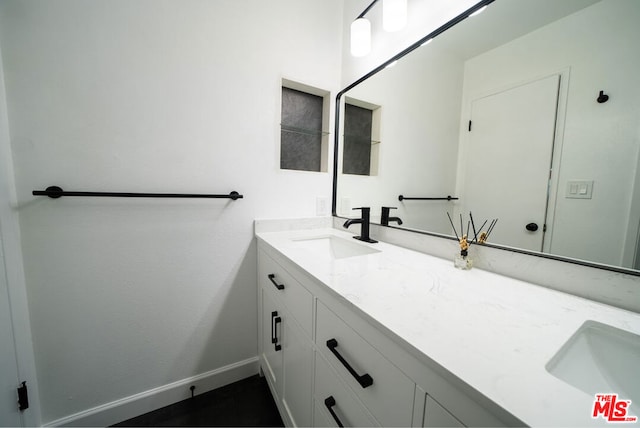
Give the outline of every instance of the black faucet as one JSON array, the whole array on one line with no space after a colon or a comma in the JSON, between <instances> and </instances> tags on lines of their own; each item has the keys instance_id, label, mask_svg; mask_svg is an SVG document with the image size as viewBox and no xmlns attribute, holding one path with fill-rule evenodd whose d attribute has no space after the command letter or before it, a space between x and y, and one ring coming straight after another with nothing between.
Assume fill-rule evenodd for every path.
<instances>
[{"instance_id":1,"label":"black faucet","mask_svg":"<svg viewBox=\"0 0 640 428\"><path fill-rule=\"evenodd\" d=\"M370 207L363 207L359 208L353 208L353 210L362 210L362 218L358 219L350 219L345 222L343 226L346 228L353 224L361 224L361 231L360 236L355 236L352 238L360 240L365 242L374 243L378 242L378 241L371 239L369 235L370 231Z\"/></svg>"},{"instance_id":2,"label":"black faucet","mask_svg":"<svg viewBox=\"0 0 640 428\"><path fill-rule=\"evenodd\" d=\"M381 225L384 226L389 226L389 221L393 221L398 223L398 225L402 225L403 224L402 220L398 217L390 217L390 210L393 209L397 209L397 207L382 207L381 220Z\"/></svg>"}]
</instances>

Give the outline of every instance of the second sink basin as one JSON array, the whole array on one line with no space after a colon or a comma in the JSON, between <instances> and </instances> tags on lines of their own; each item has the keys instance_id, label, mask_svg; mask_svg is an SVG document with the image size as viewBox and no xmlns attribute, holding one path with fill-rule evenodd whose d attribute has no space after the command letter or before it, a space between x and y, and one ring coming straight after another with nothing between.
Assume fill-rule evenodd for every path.
<instances>
[{"instance_id":1,"label":"second sink basin","mask_svg":"<svg viewBox=\"0 0 640 428\"><path fill-rule=\"evenodd\" d=\"M325 236L294 240L296 246L301 249L310 251L322 256L327 256L332 259L340 259L376 253L380 251L379 250L339 237L331 235Z\"/></svg>"},{"instance_id":2,"label":"second sink basin","mask_svg":"<svg viewBox=\"0 0 640 428\"><path fill-rule=\"evenodd\" d=\"M548 372L567 383L589 394L608 393L617 393L621 399L630 399L635 408L640 401L640 382L638 377L640 368L640 336L608 325L589 320L585 322L561 348L546 366Z\"/></svg>"}]
</instances>

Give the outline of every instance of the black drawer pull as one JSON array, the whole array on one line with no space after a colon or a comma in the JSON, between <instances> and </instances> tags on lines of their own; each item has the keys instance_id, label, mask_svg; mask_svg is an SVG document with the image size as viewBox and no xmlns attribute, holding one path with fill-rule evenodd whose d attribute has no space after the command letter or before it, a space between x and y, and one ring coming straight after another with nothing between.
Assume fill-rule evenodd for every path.
<instances>
[{"instance_id":1,"label":"black drawer pull","mask_svg":"<svg viewBox=\"0 0 640 428\"><path fill-rule=\"evenodd\" d=\"M334 411L332 407L336 405L336 402L333 396L330 396L324 400L324 403L326 407L330 413L336 423L340 428L344 428L344 426L337 415Z\"/></svg>"},{"instance_id":2,"label":"black drawer pull","mask_svg":"<svg viewBox=\"0 0 640 428\"><path fill-rule=\"evenodd\" d=\"M274 285L278 290L284 290L285 287L284 284L278 284L275 280L275 274L268 274L268 277L269 279Z\"/></svg>"},{"instance_id":3,"label":"black drawer pull","mask_svg":"<svg viewBox=\"0 0 640 428\"><path fill-rule=\"evenodd\" d=\"M337 339L333 338L334 339L329 339L326 343L327 346L336 357L345 367L349 372L358 382L362 388L365 388L372 385L373 381L372 377L368 374L359 375L351 366L340 354L336 349L338 345Z\"/></svg>"}]
</instances>

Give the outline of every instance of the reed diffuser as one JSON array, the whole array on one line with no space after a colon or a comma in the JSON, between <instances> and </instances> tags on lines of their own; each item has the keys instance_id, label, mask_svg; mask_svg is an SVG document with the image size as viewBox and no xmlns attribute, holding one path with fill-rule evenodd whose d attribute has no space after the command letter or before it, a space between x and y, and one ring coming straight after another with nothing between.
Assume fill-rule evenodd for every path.
<instances>
[{"instance_id":1,"label":"reed diffuser","mask_svg":"<svg viewBox=\"0 0 640 428\"><path fill-rule=\"evenodd\" d=\"M449 213L447 211L447 215L457 240L458 240L461 251L454 256L454 266L459 269L466 270L472 269L473 261L469 256L469 249L472 243L477 243L484 244L493 230L499 219L493 219L485 232L483 230L488 220L485 220L480 229L476 230L474 220L471 212L469 212L469 219L467 223L466 234L464 227L462 214L460 214L460 233L459 235L456 228ZM469 239L470 227L473 232L474 236L471 240Z\"/></svg>"}]
</instances>

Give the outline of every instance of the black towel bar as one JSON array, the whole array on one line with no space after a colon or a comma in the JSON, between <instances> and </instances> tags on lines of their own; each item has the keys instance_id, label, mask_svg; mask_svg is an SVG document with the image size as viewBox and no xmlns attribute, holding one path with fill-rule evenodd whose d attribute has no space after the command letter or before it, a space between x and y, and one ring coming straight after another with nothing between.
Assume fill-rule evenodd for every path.
<instances>
[{"instance_id":1,"label":"black towel bar","mask_svg":"<svg viewBox=\"0 0 640 428\"><path fill-rule=\"evenodd\" d=\"M59 198L63 196L105 197L128 197L167 198L216 198L220 199L225 198L235 200L244 198L239 192L233 191L228 194L191 194L169 193L142 193L120 192L98 192L76 191L65 191L61 188L57 186L51 186L44 190L35 190L31 193L36 196L47 196L51 198Z\"/></svg>"},{"instance_id":2,"label":"black towel bar","mask_svg":"<svg viewBox=\"0 0 640 428\"><path fill-rule=\"evenodd\" d=\"M459 198L448 195L447 197L434 197L436 198L430 197L406 197L402 195L399 195L398 199L399 201L408 200L445 200L449 201L454 200L458 200Z\"/></svg>"}]
</instances>

